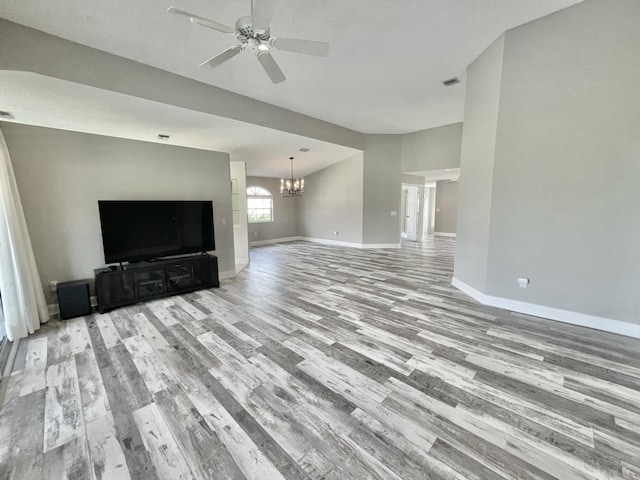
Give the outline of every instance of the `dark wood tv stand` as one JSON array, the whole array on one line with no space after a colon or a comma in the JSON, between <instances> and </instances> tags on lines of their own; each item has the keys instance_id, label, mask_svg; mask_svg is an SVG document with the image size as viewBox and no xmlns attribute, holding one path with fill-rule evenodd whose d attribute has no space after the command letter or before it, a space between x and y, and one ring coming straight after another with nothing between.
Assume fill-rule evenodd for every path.
<instances>
[{"instance_id":1,"label":"dark wood tv stand","mask_svg":"<svg viewBox=\"0 0 640 480\"><path fill-rule=\"evenodd\" d=\"M118 307L129 305L155 298L159 298L193 291L206 288L219 288L218 265L216 256L203 254L191 256L128 264L121 267L106 268L95 270L95 287L99 312L103 313Z\"/></svg>"}]
</instances>

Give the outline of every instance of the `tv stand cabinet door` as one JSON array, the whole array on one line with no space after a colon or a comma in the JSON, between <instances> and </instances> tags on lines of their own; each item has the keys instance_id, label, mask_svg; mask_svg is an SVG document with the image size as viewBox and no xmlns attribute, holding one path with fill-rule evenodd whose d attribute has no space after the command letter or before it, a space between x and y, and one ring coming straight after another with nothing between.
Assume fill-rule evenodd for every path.
<instances>
[{"instance_id":1,"label":"tv stand cabinet door","mask_svg":"<svg viewBox=\"0 0 640 480\"><path fill-rule=\"evenodd\" d=\"M135 300L136 296L133 276L124 272L108 272L96 275L95 280L95 287L99 311L102 313L107 309L131 303Z\"/></svg>"},{"instance_id":2,"label":"tv stand cabinet door","mask_svg":"<svg viewBox=\"0 0 640 480\"><path fill-rule=\"evenodd\" d=\"M210 255L205 256L201 256L194 266L196 271L194 272L195 282L195 286L203 288L219 287L217 257Z\"/></svg>"},{"instance_id":3,"label":"tv stand cabinet door","mask_svg":"<svg viewBox=\"0 0 640 480\"><path fill-rule=\"evenodd\" d=\"M133 274L135 287L136 298L140 300L161 295L167 291L167 287L165 277L165 268L152 268L146 269L134 270Z\"/></svg>"},{"instance_id":4,"label":"tv stand cabinet door","mask_svg":"<svg viewBox=\"0 0 640 480\"><path fill-rule=\"evenodd\" d=\"M194 262L187 262L173 265L169 265L166 267L167 289L169 292L174 291L179 291L193 288L196 283L196 279L194 273Z\"/></svg>"}]
</instances>

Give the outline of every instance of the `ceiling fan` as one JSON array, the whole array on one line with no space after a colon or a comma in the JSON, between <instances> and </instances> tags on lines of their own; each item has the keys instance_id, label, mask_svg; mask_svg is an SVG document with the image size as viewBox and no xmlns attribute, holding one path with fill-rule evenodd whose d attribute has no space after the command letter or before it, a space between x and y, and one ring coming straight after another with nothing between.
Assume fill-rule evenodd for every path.
<instances>
[{"instance_id":1,"label":"ceiling fan","mask_svg":"<svg viewBox=\"0 0 640 480\"><path fill-rule=\"evenodd\" d=\"M175 7L168 8L167 12L178 15L188 17L192 23L230 35L234 35L240 43L226 50L203 62L200 66L208 65L213 69L229 60L247 48L254 50L258 60L269 77L274 84L284 81L286 77L271 54L271 48L309 55L324 57L328 55L329 49L329 43L316 41L272 37L270 31L270 24L274 16L280 0L254 0L252 4L252 11L250 16L243 16L238 19L233 27L184 11Z\"/></svg>"}]
</instances>

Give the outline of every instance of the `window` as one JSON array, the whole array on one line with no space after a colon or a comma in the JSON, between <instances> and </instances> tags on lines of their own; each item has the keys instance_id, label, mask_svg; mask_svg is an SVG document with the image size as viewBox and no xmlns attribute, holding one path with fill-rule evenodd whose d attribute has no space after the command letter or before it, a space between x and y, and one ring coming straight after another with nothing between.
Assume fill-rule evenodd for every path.
<instances>
[{"instance_id":1,"label":"window","mask_svg":"<svg viewBox=\"0 0 640 480\"><path fill-rule=\"evenodd\" d=\"M248 223L258 223L273 222L273 198L271 193L266 189L259 187L249 187L247 190Z\"/></svg>"}]
</instances>

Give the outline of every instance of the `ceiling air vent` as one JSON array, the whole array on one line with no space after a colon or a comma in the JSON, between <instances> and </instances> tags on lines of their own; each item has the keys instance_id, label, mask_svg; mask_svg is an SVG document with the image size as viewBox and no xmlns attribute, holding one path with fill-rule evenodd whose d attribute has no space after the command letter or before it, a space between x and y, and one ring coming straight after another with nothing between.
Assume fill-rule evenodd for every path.
<instances>
[{"instance_id":1,"label":"ceiling air vent","mask_svg":"<svg viewBox=\"0 0 640 480\"><path fill-rule=\"evenodd\" d=\"M10 112L6 111L0 111L0 119L15 119L14 115Z\"/></svg>"},{"instance_id":2,"label":"ceiling air vent","mask_svg":"<svg viewBox=\"0 0 640 480\"><path fill-rule=\"evenodd\" d=\"M170 135L164 134L159 134L158 137L158 139L163 140L168 140L170 137Z\"/></svg>"},{"instance_id":3,"label":"ceiling air vent","mask_svg":"<svg viewBox=\"0 0 640 480\"><path fill-rule=\"evenodd\" d=\"M443 81L443 84L448 87L452 86L456 84L460 83L460 81L458 77L454 77L447 80Z\"/></svg>"},{"instance_id":4,"label":"ceiling air vent","mask_svg":"<svg viewBox=\"0 0 640 480\"><path fill-rule=\"evenodd\" d=\"M309 148L303 147L305 148L300 148L299 151L302 152L309 152L310 150Z\"/></svg>"}]
</instances>

